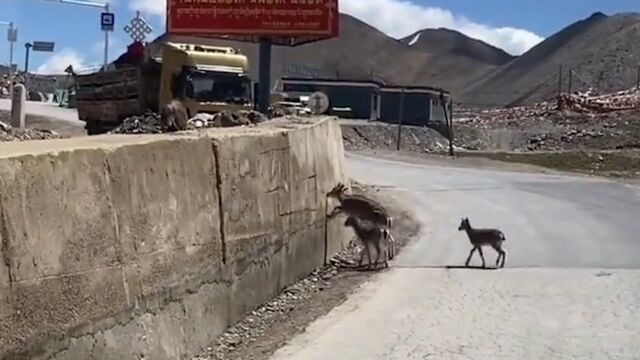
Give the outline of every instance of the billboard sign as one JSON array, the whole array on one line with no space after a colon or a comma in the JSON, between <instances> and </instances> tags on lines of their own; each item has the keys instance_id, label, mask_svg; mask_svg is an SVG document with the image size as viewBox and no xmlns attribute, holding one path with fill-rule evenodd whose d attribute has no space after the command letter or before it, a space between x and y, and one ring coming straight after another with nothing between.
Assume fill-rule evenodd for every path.
<instances>
[{"instance_id":1,"label":"billboard sign","mask_svg":"<svg viewBox=\"0 0 640 360\"><path fill-rule=\"evenodd\" d=\"M209 37L231 37L235 36L239 38L264 37L297 38L304 38L306 42L331 38L338 36L339 19L338 6L338 0L289 0L269 1L247 0L220 1L182 0L167 0L167 33L175 35L185 35Z\"/></svg>"}]
</instances>

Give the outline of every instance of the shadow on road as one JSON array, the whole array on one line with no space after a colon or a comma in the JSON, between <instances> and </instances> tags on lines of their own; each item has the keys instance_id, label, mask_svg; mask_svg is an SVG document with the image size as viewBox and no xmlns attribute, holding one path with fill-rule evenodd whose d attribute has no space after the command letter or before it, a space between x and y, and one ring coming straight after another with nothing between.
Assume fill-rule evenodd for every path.
<instances>
[{"instance_id":1,"label":"shadow on road","mask_svg":"<svg viewBox=\"0 0 640 360\"><path fill-rule=\"evenodd\" d=\"M501 268L493 267L486 267L484 268L480 266L472 266L456 265L434 266L404 266L401 265L397 266L393 266L393 268L417 269L445 269L450 270L448 269L459 270L498 270Z\"/></svg>"}]
</instances>

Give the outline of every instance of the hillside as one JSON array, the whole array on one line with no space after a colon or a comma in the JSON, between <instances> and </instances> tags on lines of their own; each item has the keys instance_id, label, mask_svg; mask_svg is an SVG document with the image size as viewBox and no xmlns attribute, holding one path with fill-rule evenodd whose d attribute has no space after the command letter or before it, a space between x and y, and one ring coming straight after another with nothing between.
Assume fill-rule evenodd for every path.
<instances>
[{"instance_id":1,"label":"hillside","mask_svg":"<svg viewBox=\"0 0 640 360\"><path fill-rule=\"evenodd\" d=\"M400 40L405 44L414 49L433 54L445 54L463 57L484 64L498 66L503 65L513 60L516 57L507 53L503 50L488 44L482 41L471 38L459 32L442 28L440 29L427 29L421 30Z\"/></svg>"},{"instance_id":2,"label":"hillside","mask_svg":"<svg viewBox=\"0 0 640 360\"><path fill-rule=\"evenodd\" d=\"M392 38L371 26L349 15L341 14L341 35L337 38L291 48L275 46L272 58L272 76L275 80L283 75L354 79L369 79L373 77L392 84L423 85L441 87L451 90L462 89L468 81L494 69L493 65L484 64L468 57L451 54L433 54L417 49L413 49L402 42ZM213 39L203 41L211 45L230 45L238 48L249 57L254 72L251 76L256 77L258 58L258 45ZM165 35L157 40L167 39L173 41L195 41L189 38Z\"/></svg>"},{"instance_id":3,"label":"hillside","mask_svg":"<svg viewBox=\"0 0 640 360\"><path fill-rule=\"evenodd\" d=\"M600 92L605 92L617 90L635 85L640 54L640 14L622 14L611 16L597 13L586 19L573 24L555 34L513 61L501 67L479 81L470 83L469 87L461 93L460 100L466 104L489 105L513 105L538 101L551 98L557 93L559 68L562 64L564 71L562 80L564 91L568 88L570 68L574 70L573 83L573 90L585 90L591 87Z\"/></svg>"}]
</instances>

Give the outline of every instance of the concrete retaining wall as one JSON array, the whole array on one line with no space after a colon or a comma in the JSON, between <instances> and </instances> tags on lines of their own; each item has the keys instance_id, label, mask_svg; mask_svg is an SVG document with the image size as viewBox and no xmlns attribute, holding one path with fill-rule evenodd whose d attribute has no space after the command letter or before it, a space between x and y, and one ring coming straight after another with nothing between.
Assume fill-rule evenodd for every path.
<instances>
[{"instance_id":1,"label":"concrete retaining wall","mask_svg":"<svg viewBox=\"0 0 640 360\"><path fill-rule=\"evenodd\" d=\"M76 139L0 144L0 335L0 359L180 359L206 347L213 338L246 313L325 262L326 258L341 249L347 233L338 221L326 222L326 193L340 181L345 181L343 148L340 128L334 119L324 119L310 124L272 123L258 128L218 130L203 134L143 136L102 136Z\"/></svg>"}]
</instances>

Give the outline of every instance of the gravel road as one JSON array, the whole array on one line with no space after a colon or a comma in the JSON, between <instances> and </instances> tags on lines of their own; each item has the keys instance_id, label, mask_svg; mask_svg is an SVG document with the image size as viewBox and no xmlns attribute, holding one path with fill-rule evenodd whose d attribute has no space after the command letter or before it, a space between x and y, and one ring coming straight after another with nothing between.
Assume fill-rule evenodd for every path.
<instances>
[{"instance_id":1,"label":"gravel road","mask_svg":"<svg viewBox=\"0 0 640 360\"><path fill-rule=\"evenodd\" d=\"M348 156L349 173L358 181L404 189L404 200L423 224L423 230L415 242L404 250L389 271L378 275L362 286L341 305L314 323L273 355L273 360L306 359L636 359L640 358L640 323L637 316L640 301L640 187L594 178L459 168L376 159L352 154ZM464 234L457 231L461 216L468 216L475 227L498 227L506 233L507 264L504 270L461 269L471 247ZM488 248L485 253L488 265L494 262L495 254Z\"/></svg>"},{"instance_id":2,"label":"gravel road","mask_svg":"<svg viewBox=\"0 0 640 360\"><path fill-rule=\"evenodd\" d=\"M36 115L50 118L71 123L80 126L84 126L84 122L80 121L78 118L77 110L75 109L62 108L53 103L48 103L31 101L27 101L27 114ZM8 99L0 99L0 110L11 111L11 101Z\"/></svg>"}]
</instances>

